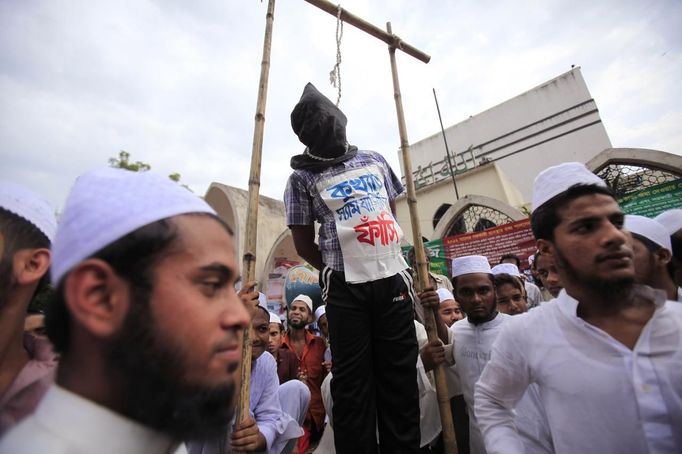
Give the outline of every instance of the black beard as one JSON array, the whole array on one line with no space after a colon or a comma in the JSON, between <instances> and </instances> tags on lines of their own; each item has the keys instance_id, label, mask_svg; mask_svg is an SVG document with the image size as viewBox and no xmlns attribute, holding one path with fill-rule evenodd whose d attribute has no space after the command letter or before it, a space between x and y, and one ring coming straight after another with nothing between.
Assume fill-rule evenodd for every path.
<instances>
[{"instance_id":1,"label":"black beard","mask_svg":"<svg viewBox=\"0 0 682 454\"><path fill-rule=\"evenodd\" d=\"M618 278L610 280L602 279L589 274L582 274L572 266L558 248L555 247L555 263L557 270L561 272L562 281L578 283L582 286L588 287L590 292L599 295L601 300L605 302L613 302L617 305L621 304L623 300L627 298L631 295L635 281L634 278Z\"/></svg>"},{"instance_id":2,"label":"black beard","mask_svg":"<svg viewBox=\"0 0 682 454\"><path fill-rule=\"evenodd\" d=\"M489 322L495 318L498 312L499 311L495 308L497 304L495 299L493 308L489 314L489 315L483 317L479 317L473 318L469 315L467 313L467 317L469 321L469 322L475 325L478 325Z\"/></svg>"},{"instance_id":3,"label":"black beard","mask_svg":"<svg viewBox=\"0 0 682 454\"><path fill-rule=\"evenodd\" d=\"M150 312L147 295L141 295L144 291L132 290L130 309L122 328L111 343L107 356L112 375L121 380L123 412L126 416L156 430L170 435L176 440L227 440L228 427L233 415L234 384L217 387L209 387L184 384L179 379L186 369L183 359L172 346L158 331Z\"/></svg>"},{"instance_id":4,"label":"black beard","mask_svg":"<svg viewBox=\"0 0 682 454\"><path fill-rule=\"evenodd\" d=\"M288 321L288 326L292 328L299 329L303 329L308 324L306 321L302 321L298 323L293 323L289 318Z\"/></svg>"}]
</instances>

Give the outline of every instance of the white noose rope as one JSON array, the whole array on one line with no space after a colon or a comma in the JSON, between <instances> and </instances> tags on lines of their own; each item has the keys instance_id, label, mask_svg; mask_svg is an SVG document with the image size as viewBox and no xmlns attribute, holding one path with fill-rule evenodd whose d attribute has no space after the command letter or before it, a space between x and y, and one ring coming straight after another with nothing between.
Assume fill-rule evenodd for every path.
<instances>
[{"instance_id":1,"label":"white noose rope","mask_svg":"<svg viewBox=\"0 0 682 454\"><path fill-rule=\"evenodd\" d=\"M337 97L336 106L340 105L341 93L342 95L341 82L341 74L340 65L342 60L341 55L341 44L343 33L343 22L341 18L342 9L339 3L337 6L336 44L336 62L330 74L330 83L337 88Z\"/></svg>"}]
</instances>

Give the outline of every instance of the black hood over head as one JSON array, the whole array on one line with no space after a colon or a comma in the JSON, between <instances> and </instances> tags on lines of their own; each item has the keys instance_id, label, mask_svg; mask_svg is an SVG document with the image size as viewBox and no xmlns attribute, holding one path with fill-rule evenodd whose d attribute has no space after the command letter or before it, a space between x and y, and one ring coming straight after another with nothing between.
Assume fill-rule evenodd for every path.
<instances>
[{"instance_id":1,"label":"black hood over head","mask_svg":"<svg viewBox=\"0 0 682 454\"><path fill-rule=\"evenodd\" d=\"M346 139L346 131L347 119L341 110L315 88L312 84L308 83L305 87L302 96L294 108L290 117L293 131L307 148L303 154L292 157L291 166L295 169L303 168L316 169L325 168L355 156L358 148L349 146Z\"/></svg>"}]
</instances>

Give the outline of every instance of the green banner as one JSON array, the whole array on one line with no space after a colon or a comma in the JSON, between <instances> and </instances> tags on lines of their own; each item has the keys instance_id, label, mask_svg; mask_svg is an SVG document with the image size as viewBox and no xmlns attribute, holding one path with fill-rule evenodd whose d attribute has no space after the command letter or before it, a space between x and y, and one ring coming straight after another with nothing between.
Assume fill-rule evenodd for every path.
<instances>
[{"instance_id":1,"label":"green banner","mask_svg":"<svg viewBox=\"0 0 682 454\"><path fill-rule=\"evenodd\" d=\"M442 239L438 239L430 241L424 243L425 251L429 258L430 266L430 271L437 274L448 275L447 264L447 260L445 256L445 252ZM405 246L401 249L406 260L409 264L408 253L412 246Z\"/></svg>"},{"instance_id":2,"label":"green banner","mask_svg":"<svg viewBox=\"0 0 682 454\"><path fill-rule=\"evenodd\" d=\"M665 211L675 208L682 208L682 179L663 183L630 193L620 198L619 203L624 213L629 214L636 214L652 218Z\"/></svg>"}]
</instances>

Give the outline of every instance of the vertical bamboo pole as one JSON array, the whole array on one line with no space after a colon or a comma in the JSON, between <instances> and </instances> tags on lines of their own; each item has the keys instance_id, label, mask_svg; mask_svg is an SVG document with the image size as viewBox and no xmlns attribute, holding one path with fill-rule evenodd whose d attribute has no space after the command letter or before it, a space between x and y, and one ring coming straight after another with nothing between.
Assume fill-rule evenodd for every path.
<instances>
[{"instance_id":1,"label":"vertical bamboo pole","mask_svg":"<svg viewBox=\"0 0 682 454\"><path fill-rule=\"evenodd\" d=\"M275 0L269 0L266 16L266 24L262 58L261 69L254 129L249 184L249 192L242 274L242 282L246 283L255 279L256 250L257 246L257 225L262 151L264 130L271 47ZM243 422L249 416L250 402L250 388L252 344L249 326L244 332L243 339L240 394L237 409L236 420L238 424Z\"/></svg>"},{"instance_id":2,"label":"vertical bamboo pole","mask_svg":"<svg viewBox=\"0 0 682 454\"><path fill-rule=\"evenodd\" d=\"M407 199L412 229L416 260L418 271L417 289L420 293L429 282L427 265L417 209L416 192L412 172L412 168L409 153L409 147L396 63L395 49L400 46L400 41L396 38L393 43L389 45L389 51L394 91L394 96L398 120L402 156L407 189ZM457 454L457 446L444 369L442 365L434 370L436 382L437 398L439 405L445 453L450 454ZM436 320L434 311L424 311L426 328L429 341L437 339ZM386 28L388 33L392 34L391 24L387 21Z\"/></svg>"}]
</instances>

